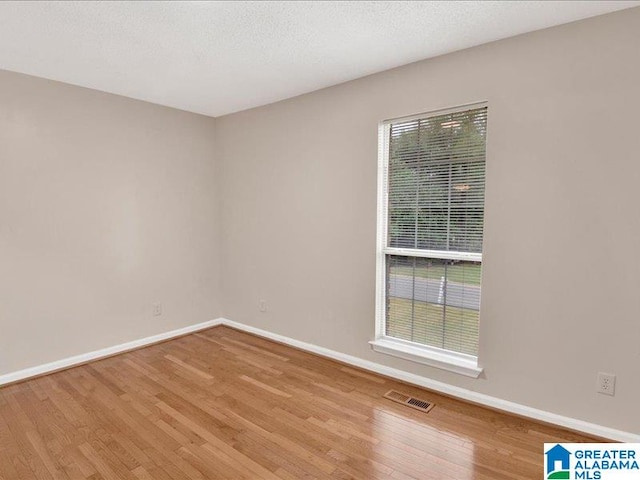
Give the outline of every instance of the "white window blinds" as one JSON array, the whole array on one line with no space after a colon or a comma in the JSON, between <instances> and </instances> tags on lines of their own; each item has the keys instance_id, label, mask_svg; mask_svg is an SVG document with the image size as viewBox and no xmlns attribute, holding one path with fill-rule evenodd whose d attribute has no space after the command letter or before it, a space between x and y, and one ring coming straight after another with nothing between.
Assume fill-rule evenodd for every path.
<instances>
[{"instance_id":1,"label":"white window blinds","mask_svg":"<svg viewBox=\"0 0 640 480\"><path fill-rule=\"evenodd\" d=\"M384 230L384 303L384 336L477 357L484 209L487 106L469 108L405 120L391 121L384 127L386 158L384 185L385 199L382 223Z\"/></svg>"}]
</instances>

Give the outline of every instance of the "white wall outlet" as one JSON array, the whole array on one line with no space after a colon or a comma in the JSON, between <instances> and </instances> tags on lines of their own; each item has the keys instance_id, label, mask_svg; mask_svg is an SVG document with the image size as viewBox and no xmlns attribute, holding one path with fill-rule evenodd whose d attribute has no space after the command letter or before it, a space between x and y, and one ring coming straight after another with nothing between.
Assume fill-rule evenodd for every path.
<instances>
[{"instance_id":1,"label":"white wall outlet","mask_svg":"<svg viewBox=\"0 0 640 480\"><path fill-rule=\"evenodd\" d=\"M267 310L267 305L266 301L261 299L260 301L259 299L259 311L262 312L266 312Z\"/></svg>"},{"instance_id":2,"label":"white wall outlet","mask_svg":"<svg viewBox=\"0 0 640 480\"><path fill-rule=\"evenodd\" d=\"M154 316L158 316L162 315L162 305L160 304L154 304L152 308L153 317Z\"/></svg>"},{"instance_id":3,"label":"white wall outlet","mask_svg":"<svg viewBox=\"0 0 640 480\"><path fill-rule=\"evenodd\" d=\"M599 371L597 378L597 392L600 393L613 396L615 395L615 391L616 375L600 372Z\"/></svg>"}]
</instances>

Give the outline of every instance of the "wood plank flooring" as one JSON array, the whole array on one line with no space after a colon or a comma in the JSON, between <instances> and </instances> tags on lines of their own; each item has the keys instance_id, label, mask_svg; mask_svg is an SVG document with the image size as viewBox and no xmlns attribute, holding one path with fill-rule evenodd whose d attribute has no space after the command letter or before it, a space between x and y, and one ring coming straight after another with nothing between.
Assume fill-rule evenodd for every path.
<instances>
[{"instance_id":1,"label":"wood plank flooring","mask_svg":"<svg viewBox=\"0 0 640 480\"><path fill-rule=\"evenodd\" d=\"M0 389L0 480L50 479L79 480L119 479L156 480L352 478L365 479L541 479L543 441L594 441L584 436L470 405L225 327L216 328ZM381 396L391 388L437 403L428 415L385 399Z\"/></svg>"}]
</instances>

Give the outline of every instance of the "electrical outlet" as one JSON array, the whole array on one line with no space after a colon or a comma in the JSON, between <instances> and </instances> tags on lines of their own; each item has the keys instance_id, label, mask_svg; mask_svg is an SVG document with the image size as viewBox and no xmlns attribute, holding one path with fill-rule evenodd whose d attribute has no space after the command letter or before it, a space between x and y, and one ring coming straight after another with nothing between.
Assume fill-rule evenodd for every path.
<instances>
[{"instance_id":1,"label":"electrical outlet","mask_svg":"<svg viewBox=\"0 0 640 480\"><path fill-rule=\"evenodd\" d=\"M262 312L266 312L267 310L267 305L266 301L261 299L260 301L259 299L259 311Z\"/></svg>"},{"instance_id":2,"label":"electrical outlet","mask_svg":"<svg viewBox=\"0 0 640 480\"><path fill-rule=\"evenodd\" d=\"M152 310L153 316L158 316L162 315L162 305L160 304L154 304Z\"/></svg>"},{"instance_id":3,"label":"electrical outlet","mask_svg":"<svg viewBox=\"0 0 640 480\"><path fill-rule=\"evenodd\" d=\"M613 396L615 395L615 387L616 375L600 372L599 371L597 379L597 392L600 393Z\"/></svg>"}]
</instances>

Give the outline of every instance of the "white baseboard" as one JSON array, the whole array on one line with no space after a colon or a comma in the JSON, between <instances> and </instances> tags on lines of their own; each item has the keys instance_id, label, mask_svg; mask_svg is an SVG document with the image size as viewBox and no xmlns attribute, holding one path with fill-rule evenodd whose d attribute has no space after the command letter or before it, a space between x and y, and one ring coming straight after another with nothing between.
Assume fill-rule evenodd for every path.
<instances>
[{"instance_id":1,"label":"white baseboard","mask_svg":"<svg viewBox=\"0 0 640 480\"><path fill-rule=\"evenodd\" d=\"M221 324L285 344L370 371L467 401L499 410L603 438L623 442L640 443L640 435L607 427L541 410L441 382L342 353L236 322L225 318L220 318Z\"/></svg>"},{"instance_id":2,"label":"white baseboard","mask_svg":"<svg viewBox=\"0 0 640 480\"><path fill-rule=\"evenodd\" d=\"M60 360L14 372L0 376L0 386L43 375L107 357L146 346L220 325L223 321L220 319L216 319L144 338L114 346L70 357Z\"/></svg>"},{"instance_id":3,"label":"white baseboard","mask_svg":"<svg viewBox=\"0 0 640 480\"><path fill-rule=\"evenodd\" d=\"M640 443L640 435L611 428L552 413L451 385L339 352L223 318L213 320L114 346L98 350L0 376L0 386L43 375L146 346L220 325L224 325L262 337L383 375L477 404L563 427L599 437L623 442Z\"/></svg>"}]
</instances>

